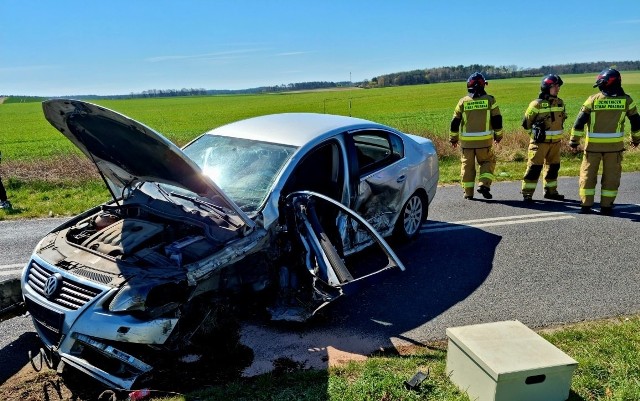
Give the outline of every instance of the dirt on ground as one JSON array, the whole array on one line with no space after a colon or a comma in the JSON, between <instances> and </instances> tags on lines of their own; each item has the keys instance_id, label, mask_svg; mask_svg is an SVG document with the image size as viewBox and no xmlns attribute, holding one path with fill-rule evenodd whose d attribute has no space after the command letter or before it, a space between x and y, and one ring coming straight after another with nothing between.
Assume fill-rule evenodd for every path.
<instances>
[{"instance_id":1,"label":"dirt on ground","mask_svg":"<svg viewBox=\"0 0 640 401\"><path fill-rule=\"evenodd\" d=\"M15 179L23 181L40 181L51 182L72 181L76 182L91 179L99 179L99 175L95 166L90 160L83 155L70 154L67 155L44 159L40 159L28 161L14 160L3 160L0 166L0 176L6 179Z\"/></svg>"},{"instance_id":2,"label":"dirt on ground","mask_svg":"<svg viewBox=\"0 0 640 401\"><path fill-rule=\"evenodd\" d=\"M45 400L102 401L126 400L131 390L109 388L88 376L72 368L65 368L61 374L45 365L38 373L30 363L0 385L0 399L4 401L41 401ZM153 377L141 383L138 387L151 389L157 397L185 394L210 385L218 385L241 377L242 371L251 361L252 353L247 347L239 346L224 353L218 348L215 353L216 358L200 358L195 354L192 361L182 363L168 357L165 363L155 367ZM291 367L285 363L280 362L283 369Z\"/></svg>"}]
</instances>

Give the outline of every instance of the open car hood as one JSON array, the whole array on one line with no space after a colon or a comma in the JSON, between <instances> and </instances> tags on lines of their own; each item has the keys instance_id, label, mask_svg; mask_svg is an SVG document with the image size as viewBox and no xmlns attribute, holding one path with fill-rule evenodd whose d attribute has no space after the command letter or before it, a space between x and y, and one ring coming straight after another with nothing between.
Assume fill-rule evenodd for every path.
<instances>
[{"instance_id":1,"label":"open car hood","mask_svg":"<svg viewBox=\"0 0 640 401\"><path fill-rule=\"evenodd\" d=\"M238 215L249 229L254 223L208 176L202 173L201 169L174 144L156 131L126 116L98 105L75 100L61 99L43 101L43 109L46 119L93 161L103 176L114 198L122 197L124 189L138 182L152 182L163 183L183 188L208 199L212 203Z\"/></svg>"}]
</instances>

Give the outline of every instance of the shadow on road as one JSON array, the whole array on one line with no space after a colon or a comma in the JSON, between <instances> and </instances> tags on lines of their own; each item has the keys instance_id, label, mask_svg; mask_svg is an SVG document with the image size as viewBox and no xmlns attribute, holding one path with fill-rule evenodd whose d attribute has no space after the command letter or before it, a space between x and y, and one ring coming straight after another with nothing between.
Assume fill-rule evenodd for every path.
<instances>
[{"instance_id":1,"label":"shadow on road","mask_svg":"<svg viewBox=\"0 0 640 401\"><path fill-rule=\"evenodd\" d=\"M40 340L35 332L27 332L22 334L15 340L0 350L0 363L3 367L0 371L0 383L3 383L29 363L28 352L31 351L34 355L39 351Z\"/></svg>"},{"instance_id":2,"label":"shadow on road","mask_svg":"<svg viewBox=\"0 0 640 401\"><path fill-rule=\"evenodd\" d=\"M526 209L534 211L549 212L580 213L580 200L567 199L563 201L539 200L535 200L532 202L524 202L520 200L506 200L494 199L486 202L490 202L516 208ZM605 216L607 217L624 218L636 222L640 221L640 206L635 204L615 203L612 216ZM601 215L599 203L595 203L591 215Z\"/></svg>"},{"instance_id":3,"label":"shadow on road","mask_svg":"<svg viewBox=\"0 0 640 401\"><path fill-rule=\"evenodd\" d=\"M403 334L432 320L473 293L484 281L492 269L495 250L501 240L500 236L475 228L455 229L457 225L449 224L452 229L435 234L423 234L411 243L393 246L407 268L405 272L389 275L380 283L370 288L364 288L362 292L344 301L335 312L345 324L358 323L356 329L363 333L377 333L386 337L403 338ZM444 332L439 334L439 338L444 338Z\"/></svg>"},{"instance_id":4,"label":"shadow on road","mask_svg":"<svg viewBox=\"0 0 640 401\"><path fill-rule=\"evenodd\" d=\"M309 367L323 369L336 363L361 358L381 349L391 349L395 347L392 339L400 339L406 344L421 344L409 337L406 333L428 323L472 294L486 279L492 269L495 251L501 240L500 236L475 228L455 229L457 225L447 224L454 229L440 232L436 235L422 234L414 241L403 244L392 244L395 251L405 265L406 272L395 271L363 286L359 292L340 299L326 308L311 322L305 326L285 327L253 323L243 327L242 342L253 349L255 358L251 366L245 372L246 376L268 372L275 358L285 357ZM434 338L445 338L444 329L434 334Z\"/></svg>"}]
</instances>

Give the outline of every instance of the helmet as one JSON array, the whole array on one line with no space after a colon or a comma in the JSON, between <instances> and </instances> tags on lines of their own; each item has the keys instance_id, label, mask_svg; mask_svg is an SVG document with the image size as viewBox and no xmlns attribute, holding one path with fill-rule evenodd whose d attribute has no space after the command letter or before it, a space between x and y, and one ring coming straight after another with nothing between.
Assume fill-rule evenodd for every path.
<instances>
[{"instance_id":1,"label":"helmet","mask_svg":"<svg viewBox=\"0 0 640 401\"><path fill-rule=\"evenodd\" d=\"M483 87L488 84L487 83L484 77L481 73L477 72L476 72L470 76L467 81L467 88L469 92L474 92L478 89Z\"/></svg>"},{"instance_id":2,"label":"helmet","mask_svg":"<svg viewBox=\"0 0 640 401\"><path fill-rule=\"evenodd\" d=\"M551 86L556 85L560 86L563 85L563 82L559 75L551 74L547 74L549 75L544 76L542 80L541 81L540 88L542 92L544 92L548 93Z\"/></svg>"},{"instance_id":3,"label":"helmet","mask_svg":"<svg viewBox=\"0 0 640 401\"><path fill-rule=\"evenodd\" d=\"M596 81L593 87L597 87L601 90L615 90L621 87L621 75L617 70L612 68L602 70L598 76L597 75Z\"/></svg>"}]
</instances>

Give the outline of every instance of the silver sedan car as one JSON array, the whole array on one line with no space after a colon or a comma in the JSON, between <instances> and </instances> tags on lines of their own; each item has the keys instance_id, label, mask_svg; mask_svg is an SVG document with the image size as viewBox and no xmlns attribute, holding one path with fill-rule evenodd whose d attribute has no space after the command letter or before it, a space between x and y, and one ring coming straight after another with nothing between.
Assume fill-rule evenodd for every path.
<instances>
[{"instance_id":1,"label":"silver sedan car","mask_svg":"<svg viewBox=\"0 0 640 401\"><path fill-rule=\"evenodd\" d=\"M38 244L21 277L24 301L44 346L41 351L51 367L71 366L109 386L129 389L153 377L155 363L173 356L177 362L221 323L214 317L223 306L258 298L272 320L303 321L334 300L354 290L382 272L405 269L383 237L393 236L405 241L416 237L426 219L429 204L435 196L439 173L436 153L432 141L366 120L342 116L306 113L290 113L262 116L232 123L206 132L181 149L150 128L110 109L81 101L56 99L43 102L45 118L94 162L114 199L87 211L49 232Z\"/></svg>"}]
</instances>

